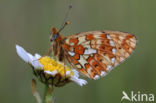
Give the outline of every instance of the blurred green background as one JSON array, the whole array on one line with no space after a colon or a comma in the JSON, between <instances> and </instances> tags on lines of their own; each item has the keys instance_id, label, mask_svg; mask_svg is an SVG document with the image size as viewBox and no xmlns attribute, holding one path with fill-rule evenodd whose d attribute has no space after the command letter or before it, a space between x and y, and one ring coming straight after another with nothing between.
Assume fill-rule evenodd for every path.
<instances>
[{"instance_id":1,"label":"blurred green background","mask_svg":"<svg viewBox=\"0 0 156 103\"><path fill-rule=\"evenodd\" d=\"M133 55L127 60L119 66L112 70L110 74L103 78L95 81L87 79L88 81L88 85L81 87L73 83L71 83L62 88L55 88L53 95L56 97L56 103L119 103L124 89L129 95L131 91L145 93L152 93L156 95L156 45L156 4L156 0L71 0L73 7L71 11L68 19L71 23L61 33L65 35L69 35L74 33L97 30L115 30L129 32L135 35L138 39L138 44L136 49ZM33 77L31 67L25 63L17 56L15 48L15 44L19 44L32 54L37 53L44 54L50 45L49 39L51 27L55 26L55 27L59 28L63 20L65 13L70 2L69 0L0 0L0 65L0 103L37 103L32 95L30 86L31 80ZM44 85L38 82L39 90L42 94L44 87ZM124 103L132 103L125 100Z\"/></svg>"}]
</instances>

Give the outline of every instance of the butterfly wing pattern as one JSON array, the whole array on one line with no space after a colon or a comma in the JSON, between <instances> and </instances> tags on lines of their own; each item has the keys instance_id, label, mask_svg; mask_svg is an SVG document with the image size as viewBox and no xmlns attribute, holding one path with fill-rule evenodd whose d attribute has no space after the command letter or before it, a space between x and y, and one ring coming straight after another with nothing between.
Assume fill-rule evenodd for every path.
<instances>
[{"instance_id":1,"label":"butterfly wing pattern","mask_svg":"<svg viewBox=\"0 0 156 103\"><path fill-rule=\"evenodd\" d=\"M95 79L99 79L99 78L104 76L116 66L122 62L128 57L131 55L135 48L137 43L137 40L135 36L131 34L117 31L92 31L88 32L84 32L73 35L66 38L65 43L69 46L68 51L66 48L65 52L66 58L73 67L75 68L84 75L90 78Z\"/></svg>"}]
</instances>

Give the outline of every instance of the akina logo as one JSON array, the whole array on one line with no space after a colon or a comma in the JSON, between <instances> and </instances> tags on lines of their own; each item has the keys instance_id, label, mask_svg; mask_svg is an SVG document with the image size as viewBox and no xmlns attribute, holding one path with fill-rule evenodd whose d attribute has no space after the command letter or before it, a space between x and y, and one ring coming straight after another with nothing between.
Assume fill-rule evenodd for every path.
<instances>
[{"instance_id":1,"label":"akina logo","mask_svg":"<svg viewBox=\"0 0 156 103\"><path fill-rule=\"evenodd\" d=\"M122 95L121 101L126 101L126 100L134 102L149 102L147 103L152 102L154 101L154 94L153 93L145 94L147 93L142 93L139 91L137 92L131 91L130 94L128 94L124 91L122 91L123 97Z\"/></svg>"}]
</instances>

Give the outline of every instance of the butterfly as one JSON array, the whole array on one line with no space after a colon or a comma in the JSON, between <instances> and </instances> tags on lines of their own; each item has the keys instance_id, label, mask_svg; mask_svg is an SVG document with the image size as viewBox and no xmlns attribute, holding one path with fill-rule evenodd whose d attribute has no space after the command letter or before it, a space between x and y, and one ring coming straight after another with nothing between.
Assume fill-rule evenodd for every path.
<instances>
[{"instance_id":1,"label":"butterfly","mask_svg":"<svg viewBox=\"0 0 156 103\"><path fill-rule=\"evenodd\" d=\"M133 52L136 46L137 42L137 40L135 36L129 33L122 32L116 31L93 31L85 32L74 34L70 36L64 37L60 33L60 29L59 31L54 27L55 28L52 28L51 38L50 36L51 44L51 50L53 54L58 60L62 62L67 61L72 67L76 69L82 74L87 77L95 80L106 75L109 72L115 67L121 63L130 56Z\"/></svg>"}]
</instances>

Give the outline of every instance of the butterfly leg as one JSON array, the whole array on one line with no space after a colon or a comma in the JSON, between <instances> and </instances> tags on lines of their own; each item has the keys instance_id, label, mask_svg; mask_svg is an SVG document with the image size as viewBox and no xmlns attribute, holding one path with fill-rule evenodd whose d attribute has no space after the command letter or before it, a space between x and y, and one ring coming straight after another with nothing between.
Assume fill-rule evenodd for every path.
<instances>
[{"instance_id":1,"label":"butterfly leg","mask_svg":"<svg viewBox=\"0 0 156 103\"><path fill-rule=\"evenodd\" d=\"M66 74L65 63L65 59L63 59L64 69L64 75L66 79ZM65 58L65 53L64 56Z\"/></svg>"},{"instance_id":2,"label":"butterfly leg","mask_svg":"<svg viewBox=\"0 0 156 103\"><path fill-rule=\"evenodd\" d=\"M44 54L43 56L47 56L51 54L52 52L53 46L52 44Z\"/></svg>"},{"instance_id":3,"label":"butterfly leg","mask_svg":"<svg viewBox=\"0 0 156 103\"><path fill-rule=\"evenodd\" d=\"M71 60L68 56L68 55L65 54L65 59L66 57L67 61L72 67L77 68L77 67L73 65Z\"/></svg>"}]
</instances>

